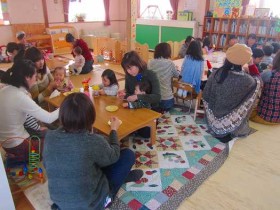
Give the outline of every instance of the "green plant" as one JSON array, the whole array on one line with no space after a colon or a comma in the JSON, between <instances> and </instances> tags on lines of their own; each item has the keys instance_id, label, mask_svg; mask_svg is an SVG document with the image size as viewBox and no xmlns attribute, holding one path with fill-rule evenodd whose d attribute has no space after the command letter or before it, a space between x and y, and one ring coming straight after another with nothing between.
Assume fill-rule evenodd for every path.
<instances>
[{"instance_id":1,"label":"green plant","mask_svg":"<svg viewBox=\"0 0 280 210\"><path fill-rule=\"evenodd\" d=\"M79 22L83 22L85 20L86 16L86 14L84 13L77 13L75 16L76 20Z\"/></svg>"}]
</instances>

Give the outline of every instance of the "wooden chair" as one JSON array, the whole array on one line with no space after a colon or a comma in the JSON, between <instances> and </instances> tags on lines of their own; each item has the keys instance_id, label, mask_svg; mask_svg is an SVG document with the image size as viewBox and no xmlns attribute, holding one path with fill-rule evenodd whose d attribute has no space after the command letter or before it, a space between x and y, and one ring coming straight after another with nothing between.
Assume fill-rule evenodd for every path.
<instances>
[{"instance_id":1,"label":"wooden chair","mask_svg":"<svg viewBox=\"0 0 280 210\"><path fill-rule=\"evenodd\" d=\"M72 44L67 42L66 43L65 37L67 33L57 33L59 34L55 34L51 35L51 38L53 50L54 55L69 54L71 53L72 49Z\"/></svg>"},{"instance_id":2,"label":"wooden chair","mask_svg":"<svg viewBox=\"0 0 280 210\"><path fill-rule=\"evenodd\" d=\"M52 48L53 50L54 55L68 54L71 53L72 49L72 44L67 42L65 38L67 33L72 33L75 38L79 38L79 35L76 28L72 26L66 25L58 25L56 26L52 26L46 29L47 33L49 33L51 37Z\"/></svg>"},{"instance_id":3,"label":"wooden chair","mask_svg":"<svg viewBox=\"0 0 280 210\"><path fill-rule=\"evenodd\" d=\"M143 44L143 45L139 43L136 42L135 45L135 50L143 60L147 63L148 63L149 57L149 46L147 44Z\"/></svg>"},{"instance_id":4,"label":"wooden chair","mask_svg":"<svg viewBox=\"0 0 280 210\"><path fill-rule=\"evenodd\" d=\"M184 101L190 101L189 111L189 115L190 113L193 102L195 99L194 116L194 120L196 120L196 117L198 113L204 113L204 111L199 109L200 108L200 104L202 97L202 90L198 95L195 91L192 85L190 84L179 81L176 79L175 78L172 82L173 90L173 94L176 101L178 104L178 99L181 99L183 102L184 104ZM184 91L187 91L187 93L186 97L182 96L183 95L178 95L178 90L181 89Z\"/></svg>"},{"instance_id":5,"label":"wooden chair","mask_svg":"<svg viewBox=\"0 0 280 210\"><path fill-rule=\"evenodd\" d=\"M171 59L173 59L178 56L176 55L175 57L174 52L174 42L170 41L168 41L166 42L170 45L171 51Z\"/></svg>"},{"instance_id":6,"label":"wooden chair","mask_svg":"<svg viewBox=\"0 0 280 210\"><path fill-rule=\"evenodd\" d=\"M127 42L126 40L122 41L119 41L118 39L116 46L116 53L115 51L116 56L115 58L117 63L120 63L123 57L123 56L127 51Z\"/></svg>"},{"instance_id":7,"label":"wooden chair","mask_svg":"<svg viewBox=\"0 0 280 210\"><path fill-rule=\"evenodd\" d=\"M182 44L183 46L184 40L183 40L180 42L175 41L173 44L173 50L174 58L172 59L178 59L179 52L181 48Z\"/></svg>"}]
</instances>

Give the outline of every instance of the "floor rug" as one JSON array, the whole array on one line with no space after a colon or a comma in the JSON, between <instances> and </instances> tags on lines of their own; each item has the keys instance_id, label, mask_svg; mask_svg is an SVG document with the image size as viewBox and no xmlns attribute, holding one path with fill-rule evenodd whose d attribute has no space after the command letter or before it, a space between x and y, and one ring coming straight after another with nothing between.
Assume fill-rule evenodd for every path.
<instances>
[{"instance_id":1,"label":"floor rug","mask_svg":"<svg viewBox=\"0 0 280 210\"><path fill-rule=\"evenodd\" d=\"M177 106L168 113L164 114L158 121L157 130L157 139L155 145L151 145L149 139L145 139L135 136L130 136L127 140L122 142L122 147L128 147L134 151L136 155L136 162L134 168L138 168L144 170L144 176L138 181L125 184L120 189L114 202L110 209L131 209L135 210L176 209L185 198L190 196L209 176L219 169L226 159L228 155L228 145L220 142L209 134L203 118L199 118L194 122L193 117L188 114L185 107L181 106Z\"/></svg>"}]
</instances>

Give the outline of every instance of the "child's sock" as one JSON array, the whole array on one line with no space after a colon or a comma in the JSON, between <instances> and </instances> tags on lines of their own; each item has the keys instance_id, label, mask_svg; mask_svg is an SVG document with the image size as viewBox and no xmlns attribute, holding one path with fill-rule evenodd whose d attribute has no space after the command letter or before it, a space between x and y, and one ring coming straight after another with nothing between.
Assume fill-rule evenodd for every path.
<instances>
[{"instance_id":1,"label":"child's sock","mask_svg":"<svg viewBox=\"0 0 280 210\"><path fill-rule=\"evenodd\" d=\"M179 97L182 97L183 91L182 89L178 89L177 94Z\"/></svg>"},{"instance_id":2,"label":"child's sock","mask_svg":"<svg viewBox=\"0 0 280 210\"><path fill-rule=\"evenodd\" d=\"M182 94L182 97L185 98L186 98L187 94L187 91L185 89Z\"/></svg>"},{"instance_id":3,"label":"child's sock","mask_svg":"<svg viewBox=\"0 0 280 210\"><path fill-rule=\"evenodd\" d=\"M138 169L133 169L135 170L130 171L125 181L125 183L130 182L134 182L139 180L143 175L144 174L142 170Z\"/></svg>"}]
</instances>

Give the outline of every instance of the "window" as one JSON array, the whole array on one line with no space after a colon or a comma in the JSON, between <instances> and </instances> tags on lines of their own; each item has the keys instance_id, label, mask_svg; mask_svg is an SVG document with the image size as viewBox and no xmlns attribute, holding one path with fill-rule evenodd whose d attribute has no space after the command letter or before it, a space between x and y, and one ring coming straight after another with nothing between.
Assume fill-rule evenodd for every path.
<instances>
[{"instance_id":1,"label":"window","mask_svg":"<svg viewBox=\"0 0 280 210\"><path fill-rule=\"evenodd\" d=\"M253 5L257 8L270 8L270 15L271 13L273 17L277 16L279 19L280 15L280 2L273 0L250 0L250 1L249 5Z\"/></svg>"},{"instance_id":2,"label":"window","mask_svg":"<svg viewBox=\"0 0 280 210\"><path fill-rule=\"evenodd\" d=\"M270 8L270 12L274 18L276 16L279 17L280 17L280 3L279 1L267 0L265 1L263 1L262 9L263 8Z\"/></svg>"},{"instance_id":3,"label":"window","mask_svg":"<svg viewBox=\"0 0 280 210\"><path fill-rule=\"evenodd\" d=\"M69 22L74 22L78 21L78 17L84 17L84 20L87 21L104 21L105 19L105 12L103 0L94 0L96 1L90 0L84 0L80 1L76 0L77 1L70 1L69 6Z\"/></svg>"},{"instance_id":4,"label":"window","mask_svg":"<svg viewBox=\"0 0 280 210\"><path fill-rule=\"evenodd\" d=\"M172 11L172 8L169 0L141 0L140 3L140 14L141 18L152 19L167 19L167 11Z\"/></svg>"},{"instance_id":5,"label":"window","mask_svg":"<svg viewBox=\"0 0 280 210\"><path fill-rule=\"evenodd\" d=\"M8 12L7 7L7 3L5 2L6 3L1 2L0 5L0 25L8 25L10 24L9 20L7 20L9 15ZM6 17L5 19L4 21L4 17Z\"/></svg>"}]
</instances>

